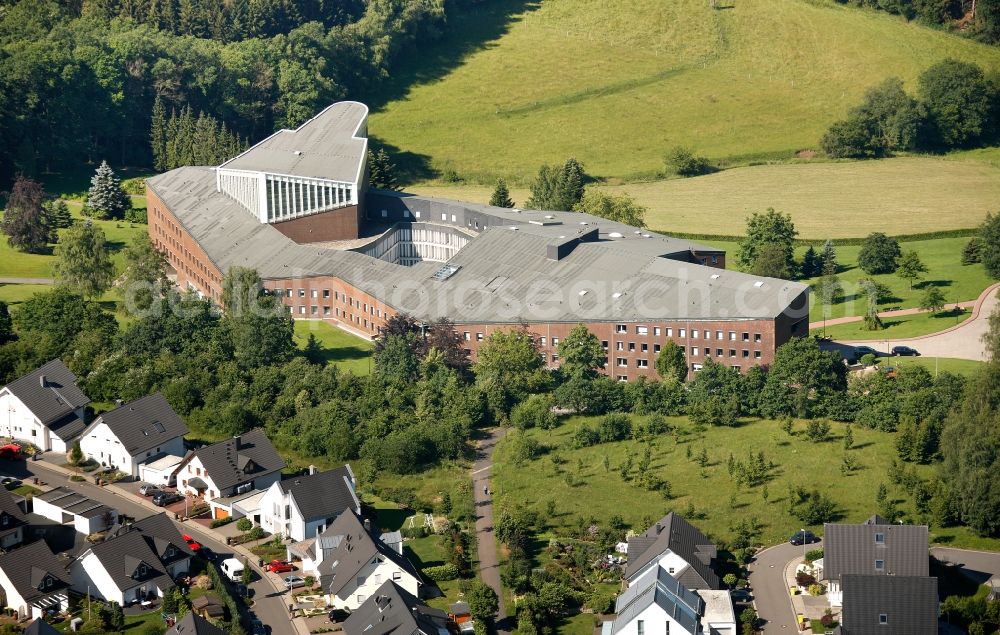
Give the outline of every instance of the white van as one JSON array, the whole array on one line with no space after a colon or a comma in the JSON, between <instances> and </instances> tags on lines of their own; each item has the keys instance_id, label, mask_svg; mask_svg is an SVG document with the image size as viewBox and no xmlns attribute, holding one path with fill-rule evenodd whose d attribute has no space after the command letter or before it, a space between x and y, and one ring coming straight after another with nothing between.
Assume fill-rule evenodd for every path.
<instances>
[{"instance_id":1,"label":"white van","mask_svg":"<svg viewBox=\"0 0 1000 635\"><path fill-rule=\"evenodd\" d=\"M243 563L239 560L235 558L229 558L221 562L220 567L224 574L233 582L239 582L241 577L242 572L245 568Z\"/></svg>"}]
</instances>

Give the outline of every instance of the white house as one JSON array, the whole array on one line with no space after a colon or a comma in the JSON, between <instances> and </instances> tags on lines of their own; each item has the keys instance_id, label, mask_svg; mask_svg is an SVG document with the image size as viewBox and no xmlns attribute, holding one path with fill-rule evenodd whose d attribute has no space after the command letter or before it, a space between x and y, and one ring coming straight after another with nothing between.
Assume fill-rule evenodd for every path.
<instances>
[{"instance_id":1,"label":"white house","mask_svg":"<svg viewBox=\"0 0 1000 635\"><path fill-rule=\"evenodd\" d=\"M324 472L318 472L311 466L309 475L282 480L270 485L259 504L261 526L270 533L283 535L297 541L301 541L323 532L343 511L350 509L359 515L362 509L356 494L356 480L349 464Z\"/></svg>"},{"instance_id":2,"label":"white house","mask_svg":"<svg viewBox=\"0 0 1000 635\"><path fill-rule=\"evenodd\" d=\"M619 597L616 603L615 620L602 624L602 635L737 635L735 616L728 591L710 590L692 591L660 566L649 569L636 579Z\"/></svg>"},{"instance_id":3,"label":"white house","mask_svg":"<svg viewBox=\"0 0 1000 635\"><path fill-rule=\"evenodd\" d=\"M689 589L719 589L719 579L712 566L717 553L717 547L696 528L679 515L671 512L643 533L628 539L628 560L624 576L629 587L644 573L659 566Z\"/></svg>"},{"instance_id":4,"label":"white house","mask_svg":"<svg viewBox=\"0 0 1000 635\"><path fill-rule=\"evenodd\" d=\"M76 376L57 358L28 374L0 388L0 434L14 439L33 444L45 451L66 452L85 427L84 419L85 415L84 408L91 401L76 385Z\"/></svg>"},{"instance_id":5,"label":"white house","mask_svg":"<svg viewBox=\"0 0 1000 635\"><path fill-rule=\"evenodd\" d=\"M180 575L188 572L192 553L171 521L163 514L146 518L131 525L117 527L106 541L92 545L77 556L69 566L73 590L81 594L89 592L93 595L108 601L114 600L123 605L159 597L174 586L173 580Z\"/></svg>"},{"instance_id":6,"label":"white house","mask_svg":"<svg viewBox=\"0 0 1000 635\"><path fill-rule=\"evenodd\" d=\"M410 594L419 597L419 591L422 584L419 574L409 561L369 532L353 510L344 510L324 532L315 537L288 546L288 557L301 559L303 572L318 579L330 607L353 610L359 607L387 581L391 581Z\"/></svg>"},{"instance_id":7,"label":"white house","mask_svg":"<svg viewBox=\"0 0 1000 635\"><path fill-rule=\"evenodd\" d=\"M3 605L17 612L19 619L36 618L42 617L46 609L68 610L68 593L70 585L70 577L65 568L50 550L44 541L41 540L0 555L0 586Z\"/></svg>"},{"instance_id":8,"label":"white house","mask_svg":"<svg viewBox=\"0 0 1000 635\"><path fill-rule=\"evenodd\" d=\"M167 454L140 464L139 467L139 480L161 487L174 486L176 482L176 473L184 457L180 455Z\"/></svg>"},{"instance_id":9,"label":"white house","mask_svg":"<svg viewBox=\"0 0 1000 635\"><path fill-rule=\"evenodd\" d=\"M105 466L111 466L134 477L139 476L140 464L168 455L177 456L179 463L184 452L184 436L189 430L161 393L154 393L118 407L97 417L83 432L80 438L81 449L87 457Z\"/></svg>"},{"instance_id":10,"label":"white house","mask_svg":"<svg viewBox=\"0 0 1000 635\"><path fill-rule=\"evenodd\" d=\"M65 487L59 487L33 497L33 512L58 524L72 524L77 532L87 535L107 530L118 523L119 517L118 511L75 492Z\"/></svg>"},{"instance_id":11,"label":"white house","mask_svg":"<svg viewBox=\"0 0 1000 635\"><path fill-rule=\"evenodd\" d=\"M189 452L179 466L176 478L178 492L200 497L207 501L229 497L256 489L263 490L280 479L285 463L262 430L256 429L241 435Z\"/></svg>"}]
</instances>

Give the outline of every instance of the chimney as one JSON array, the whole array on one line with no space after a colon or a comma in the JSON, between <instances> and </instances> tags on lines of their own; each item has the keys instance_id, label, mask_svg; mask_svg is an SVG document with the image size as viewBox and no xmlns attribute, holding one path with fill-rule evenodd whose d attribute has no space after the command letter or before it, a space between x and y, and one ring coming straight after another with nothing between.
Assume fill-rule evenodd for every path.
<instances>
[{"instance_id":1,"label":"chimney","mask_svg":"<svg viewBox=\"0 0 1000 635\"><path fill-rule=\"evenodd\" d=\"M364 519L364 527L366 531L370 532L371 530L371 523L370 519L365 518L367 519Z\"/></svg>"},{"instance_id":2,"label":"chimney","mask_svg":"<svg viewBox=\"0 0 1000 635\"><path fill-rule=\"evenodd\" d=\"M657 522L655 526L656 531L656 535L659 535L662 531L663 527L662 527L661 523Z\"/></svg>"},{"instance_id":3,"label":"chimney","mask_svg":"<svg viewBox=\"0 0 1000 635\"><path fill-rule=\"evenodd\" d=\"M47 387L47 380L46 376L43 374L39 376L39 379L40 387L45 388Z\"/></svg>"},{"instance_id":4,"label":"chimney","mask_svg":"<svg viewBox=\"0 0 1000 635\"><path fill-rule=\"evenodd\" d=\"M318 472L318 468L314 465L310 464L308 467L308 473L309 475L313 475L317 473Z\"/></svg>"}]
</instances>

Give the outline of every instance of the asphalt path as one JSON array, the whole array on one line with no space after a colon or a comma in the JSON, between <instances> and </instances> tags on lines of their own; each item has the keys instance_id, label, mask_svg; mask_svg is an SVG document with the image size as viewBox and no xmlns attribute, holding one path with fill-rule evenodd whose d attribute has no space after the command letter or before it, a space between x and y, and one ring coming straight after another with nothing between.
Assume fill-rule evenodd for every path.
<instances>
[{"instance_id":1,"label":"asphalt path","mask_svg":"<svg viewBox=\"0 0 1000 635\"><path fill-rule=\"evenodd\" d=\"M30 478L37 477L51 487L63 486L111 507L137 520L156 514L131 496L124 496L88 481L73 482L63 473L48 466L42 461L16 461L3 464L0 471L23 480L30 485ZM277 582L259 568L255 562L250 562L255 573L253 582L249 585L249 591L255 602L251 612L268 627L271 635L294 635L296 631L291 622L287 609L287 596L277 588ZM219 560L232 556L234 550L197 522L182 523L174 521L180 531L191 536L217 554ZM229 589L231 593L238 593L232 584Z\"/></svg>"},{"instance_id":2,"label":"asphalt path","mask_svg":"<svg viewBox=\"0 0 1000 635\"><path fill-rule=\"evenodd\" d=\"M506 616L502 584L500 579L497 546L494 534L493 493L490 478L492 467L492 457L497 443L504 433L503 428L496 428L490 432L490 436L482 440L476 451L476 459L473 465L473 486L476 515L477 554L479 559L480 573L483 582L493 588L499 600L499 608L496 624L497 635L508 635L512 628L512 620Z\"/></svg>"}]
</instances>

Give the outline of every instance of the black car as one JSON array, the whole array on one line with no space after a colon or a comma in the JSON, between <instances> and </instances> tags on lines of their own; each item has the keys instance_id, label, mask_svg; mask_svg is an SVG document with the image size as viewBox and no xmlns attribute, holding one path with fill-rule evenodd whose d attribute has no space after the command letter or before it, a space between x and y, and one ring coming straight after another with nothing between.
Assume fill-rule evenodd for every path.
<instances>
[{"instance_id":1,"label":"black car","mask_svg":"<svg viewBox=\"0 0 1000 635\"><path fill-rule=\"evenodd\" d=\"M11 477L3 477L0 482L3 486L9 490L14 489L22 485L22 481L19 479Z\"/></svg>"},{"instance_id":2,"label":"black car","mask_svg":"<svg viewBox=\"0 0 1000 635\"><path fill-rule=\"evenodd\" d=\"M919 356L919 352L911 347L905 346L899 345L901 346L894 346L891 351L892 356Z\"/></svg>"},{"instance_id":3,"label":"black car","mask_svg":"<svg viewBox=\"0 0 1000 635\"><path fill-rule=\"evenodd\" d=\"M217 559L217 555L210 549L207 547L203 546L195 553L204 559L209 562L213 562Z\"/></svg>"},{"instance_id":4,"label":"black car","mask_svg":"<svg viewBox=\"0 0 1000 635\"><path fill-rule=\"evenodd\" d=\"M731 590L731 598L734 603L743 604L748 604L752 602L752 595L749 589L745 588Z\"/></svg>"},{"instance_id":5,"label":"black car","mask_svg":"<svg viewBox=\"0 0 1000 635\"><path fill-rule=\"evenodd\" d=\"M329 612L328 617L329 621L333 623L337 623L342 622L350 616L350 612L346 610L342 609L334 609Z\"/></svg>"},{"instance_id":6,"label":"black car","mask_svg":"<svg viewBox=\"0 0 1000 635\"><path fill-rule=\"evenodd\" d=\"M157 506L165 506L173 503L182 500L181 496L172 492L165 492L161 491L152 498L152 503Z\"/></svg>"},{"instance_id":7,"label":"black car","mask_svg":"<svg viewBox=\"0 0 1000 635\"><path fill-rule=\"evenodd\" d=\"M798 545L809 544L819 542L819 538L812 532L807 530L808 531L799 531L793 534L790 538L790 543L793 545Z\"/></svg>"}]
</instances>

